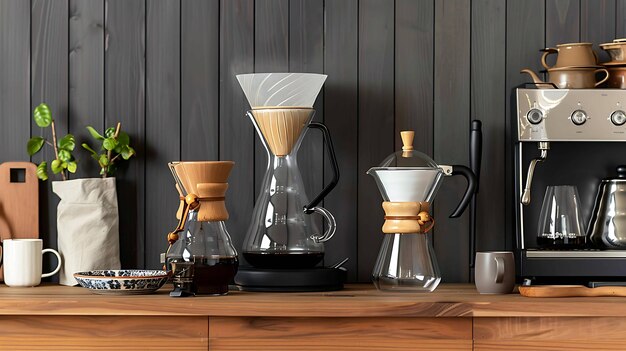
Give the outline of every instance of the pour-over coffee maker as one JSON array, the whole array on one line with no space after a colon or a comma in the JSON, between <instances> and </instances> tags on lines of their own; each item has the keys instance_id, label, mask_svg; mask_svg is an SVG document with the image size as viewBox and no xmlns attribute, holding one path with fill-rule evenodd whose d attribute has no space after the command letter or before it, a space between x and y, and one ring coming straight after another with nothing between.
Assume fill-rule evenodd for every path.
<instances>
[{"instance_id":1,"label":"pour-over coffee maker","mask_svg":"<svg viewBox=\"0 0 626 351\"><path fill-rule=\"evenodd\" d=\"M179 221L177 228L168 235L169 247L166 256L167 269L171 270L174 289L169 296L212 295L225 295L228 291L228 285L236 274L238 267L237 252L231 243L231 239L225 225L228 215L225 205L225 194L228 187L227 179L234 165L231 161L204 161L200 162L173 162L168 164L176 182L176 186L181 196L181 205L177 214Z\"/></svg>"},{"instance_id":2,"label":"pour-over coffee maker","mask_svg":"<svg viewBox=\"0 0 626 351\"><path fill-rule=\"evenodd\" d=\"M311 122L315 112L312 106L325 80L326 75L303 73L261 73L237 75L237 78L252 108L245 114L250 118L267 153L268 163L253 213L252 221L246 234L242 254L251 267L242 268L235 280L244 290L265 291L311 291L334 290L342 287L346 271L333 268L316 267L324 258L324 243L331 239L335 232L336 223L331 213L319 205L322 199L337 185L339 174L329 130L321 123ZM312 128L320 130L323 134L334 176L327 186L309 203L297 162L297 153L307 130ZM320 228L313 219L313 215L321 215L326 221L326 229Z\"/></svg>"},{"instance_id":3,"label":"pour-over coffee maker","mask_svg":"<svg viewBox=\"0 0 626 351\"><path fill-rule=\"evenodd\" d=\"M385 212L385 220L382 230L385 235L372 275L373 282L377 289L385 291L432 292L442 280L432 243L430 231L434 225L434 218L430 215L431 203L442 181L444 176L461 175L467 179L468 184L462 200L449 218L455 218L461 215L473 197L477 184L475 175L468 167L457 165L450 166L438 165L428 156L413 149L414 132L405 130L401 134L403 145L402 151L391 154L379 166L369 169L367 173L375 179L384 201L382 206Z\"/></svg>"}]
</instances>

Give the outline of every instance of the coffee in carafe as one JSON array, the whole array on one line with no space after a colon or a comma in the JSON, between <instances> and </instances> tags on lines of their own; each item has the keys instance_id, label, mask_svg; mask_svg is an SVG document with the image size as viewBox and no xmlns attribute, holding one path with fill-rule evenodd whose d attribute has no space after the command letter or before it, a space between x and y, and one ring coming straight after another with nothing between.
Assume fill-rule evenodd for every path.
<instances>
[{"instance_id":1,"label":"coffee in carafe","mask_svg":"<svg viewBox=\"0 0 626 351\"><path fill-rule=\"evenodd\" d=\"M208 161L204 162L175 162L169 164L181 197L181 207L179 211L179 226L167 236L170 246L166 255L168 267L172 272L174 289L169 296L210 295L225 295L228 291L228 284L233 280L238 268L237 252L231 243L231 239L225 225L228 215L225 205L225 194L228 187L227 179L234 164L229 161Z\"/></svg>"}]
</instances>

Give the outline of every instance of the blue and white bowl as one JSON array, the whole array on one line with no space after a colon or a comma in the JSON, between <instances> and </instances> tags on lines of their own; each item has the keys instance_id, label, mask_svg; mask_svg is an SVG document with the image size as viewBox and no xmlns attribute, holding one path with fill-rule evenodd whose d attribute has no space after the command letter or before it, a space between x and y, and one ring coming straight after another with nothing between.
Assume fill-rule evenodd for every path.
<instances>
[{"instance_id":1,"label":"blue and white bowl","mask_svg":"<svg viewBox=\"0 0 626 351\"><path fill-rule=\"evenodd\" d=\"M169 277L167 272L163 270L95 270L86 272L76 272L73 276L81 286L89 289L96 294L146 294L153 293L165 284Z\"/></svg>"}]
</instances>

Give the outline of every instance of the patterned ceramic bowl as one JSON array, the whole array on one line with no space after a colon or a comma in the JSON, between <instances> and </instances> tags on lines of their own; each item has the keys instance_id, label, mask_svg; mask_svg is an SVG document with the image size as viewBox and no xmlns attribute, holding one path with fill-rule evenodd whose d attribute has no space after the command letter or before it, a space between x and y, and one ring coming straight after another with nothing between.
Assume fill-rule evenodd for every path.
<instances>
[{"instance_id":1,"label":"patterned ceramic bowl","mask_svg":"<svg viewBox=\"0 0 626 351\"><path fill-rule=\"evenodd\" d=\"M129 294L147 294L152 293L162 287L168 279L168 275L166 271L162 270L95 270L91 271L74 273L74 277L81 286L89 289L96 294L118 294L122 295Z\"/></svg>"}]
</instances>

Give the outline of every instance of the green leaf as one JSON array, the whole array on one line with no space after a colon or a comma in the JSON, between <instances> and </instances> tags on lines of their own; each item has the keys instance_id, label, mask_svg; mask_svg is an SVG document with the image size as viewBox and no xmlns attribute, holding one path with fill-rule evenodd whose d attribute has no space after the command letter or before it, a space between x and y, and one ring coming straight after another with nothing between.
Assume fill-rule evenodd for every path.
<instances>
[{"instance_id":1,"label":"green leaf","mask_svg":"<svg viewBox=\"0 0 626 351\"><path fill-rule=\"evenodd\" d=\"M125 147L124 147L121 153L123 159L126 160L130 159L134 154L135 156L135 151L132 147L128 146L127 146Z\"/></svg>"},{"instance_id":2,"label":"green leaf","mask_svg":"<svg viewBox=\"0 0 626 351\"><path fill-rule=\"evenodd\" d=\"M116 129L112 127L105 129L105 137L108 138L113 138L115 134L115 131Z\"/></svg>"},{"instance_id":3,"label":"green leaf","mask_svg":"<svg viewBox=\"0 0 626 351\"><path fill-rule=\"evenodd\" d=\"M91 148L88 144L84 143L81 146L92 154L92 156L95 155L97 155L96 151Z\"/></svg>"},{"instance_id":4,"label":"green leaf","mask_svg":"<svg viewBox=\"0 0 626 351\"><path fill-rule=\"evenodd\" d=\"M109 164L109 160L106 154L102 154L99 159L99 162L101 166L107 166Z\"/></svg>"},{"instance_id":5,"label":"green leaf","mask_svg":"<svg viewBox=\"0 0 626 351\"><path fill-rule=\"evenodd\" d=\"M67 163L67 168L70 173L75 173L77 169L77 163L73 161Z\"/></svg>"},{"instance_id":6,"label":"green leaf","mask_svg":"<svg viewBox=\"0 0 626 351\"><path fill-rule=\"evenodd\" d=\"M38 126L44 128L50 126L50 125L52 121L51 113L49 107L44 103L42 103L36 107L34 111L33 116L35 121Z\"/></svg>"},{"instance_id":7,"label":"green leaf","mask_svg":"<svg viewBox=\"0 0 626 351\"><path fill-rule=\"evenodd\" d=\"M73 135L69 134L59 140L58 143L58 147L65 150L69 151L73 151L75 148L75 139Z\"/></svg>"},{"instance_id":8,"label":"green leaf","mask_svg":"<svg viewBox=\"0 0 626 351\"><path fill-rule=\"evenodd\" d=\"M64 162L68 162L72 160L72 156L70 152L66 150L59 150L58 153L59 159Z\"/></svg>"},{"instance_id":9,"label":"green leaf","mask_svg":"<svg viewBox=\"0 0 626 351\"><path fill-rule=\"evenodd\" d=\"M103 146L105 150L110 151L114 150L118 143L117 142L114 138L108 138L103 141Z\"/></svg>"},{"instance_id":10,"label":"green leaf","mask_svg":"<svg viewBox=\"0 0 626 351\"><path fill-rule=\"evenodd\" d=\"M47 180L48 179L47 166L47 162L43 161L37 167L36 173L38 178L43 181Z\"/></svg>"},{"instance_id":11,"label":"green leaf","mask_svg":"<svg viewBox=\"0 0 626 351\"><path fill-rule=\"evenodd\" d=\"M130 141L130 138L128 134L122 131L120 131L118 135L117 140L120 145L125 146L129 145Z\"/></svg>"},{"instance_id":12,"label":"green leaf","mask_svg":"<svg viewBox=\"0 0 626 351\"><path fill-rule=\"evenodd\" d=\"M29 155L32 156L41 150L45 142L44 138L40 137L33 137L28 141L27 146L27 150Z\"/></svg>"},{"instance_id":13,"label":"green leaf","mask_svg":"<svg viewBox=\"0 0 626 351\"><path fill-rule=\"evenodd\" d=\"M57 174L63 171L62 161L58 159L54 159L51 164L51 168L54 174Z\"/></svg>"},{"instance_id":14,"label":"green leaf","mask_svg":"<svg viewBox=\"0 0 626 351\"><path fill-rule=\"evenodd\" d=\"M96 131L93 127L89 126L87 126L86 129L88 130L92 137L98 140L104 140L105 138Z\"/></svg>"}]
</instances>

